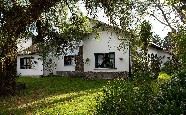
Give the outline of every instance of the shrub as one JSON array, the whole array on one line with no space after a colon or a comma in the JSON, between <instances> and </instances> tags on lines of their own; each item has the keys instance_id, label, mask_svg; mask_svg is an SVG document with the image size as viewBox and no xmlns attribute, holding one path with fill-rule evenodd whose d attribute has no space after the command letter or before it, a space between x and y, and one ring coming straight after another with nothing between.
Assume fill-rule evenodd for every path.
<instances>
[{"instance_id":1,"label":"shrub","mask_svg":"<svg viewBox=\"0 0 186 115\"><path fill-rule=\"evenodd\" d=\"M167 82L171 80L171 76L164 72L160 72L158 78L158 82L161 83Z\"/></svg>"},{"instance_id":2,"label":"shrub","mask_svg":"<svg viewBox=\"0 0 186 115\"><path fill-rule=\"evenodd\" d=\"M170 82L168 82L162 85L160 85L160 89L161 89L157 97L158 106L156 111L161 113L162 114L168 114L166 113L175 114L185 114L186 112L186 80L186 71L181 71L183 72L179 72L175 74L174 74Z\"/></svg>"},{"instance_id":3,"label":"shrub","mask_svg":"<svg viewBox=\"0 0 186 115\"><path fill-rule=\"evenodd\" d=\"M182 65L178 62L180 61L178 61L174 58L173 58L171 59L170 59L166 62L164 64L162 68L161 66L161 71L162 71L170 75L174 74L175 72L179 71L179 70L181 66Z\"/></svg>"},{"instance_id":4,"label":"shrub","mask_svg":"<svg viewBox=\"0 0 186 115\"><path fill-rule=\"evenodd\" d=\"M104 92L103 98L99 103L97 106L97 110L96 114L105 115L111 115L136 114L147 114L145 113L153 114L154 112L153 108L149 107L154 104L156 104L155 103L152 91L149 85L148 84L139 86L137 86L133 83L135 82L123 81L116 81L113 85L109 86L106 87L103 92Z\"/></svg>"},{"instance_id":5,"label":"shrub","mask_svg":"<svg viewBox=\"0 0 186 115\"><path fill-rule=\"evenodd\" d=\"M134 114L182 114L186 113L186 98L185 100L186 94L186 71L184 72L185 71L174 74L170 81L166 79L170 79L170 76L164 73L160 73L159 79L165 79L168 81L166 82L143 82L143 84L138 84L137 85L135 81L116 81L112 84L108 85L103 91L103 97L101 101L100 99L97 105L97 109L96 114L105 115L113 115Z\"/></svg>"}]
</instances>

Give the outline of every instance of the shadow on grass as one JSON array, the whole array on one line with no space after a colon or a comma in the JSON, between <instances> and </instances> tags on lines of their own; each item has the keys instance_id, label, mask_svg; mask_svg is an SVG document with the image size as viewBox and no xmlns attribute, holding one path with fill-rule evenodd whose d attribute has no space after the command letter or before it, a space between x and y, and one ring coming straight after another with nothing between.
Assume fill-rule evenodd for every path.
<instances>
[{"instance_id":1,"label":"shadow on grass","mask_svg":"<svg viewBox=\"0 0 186 115\"><path fill-rule=\"evenodd\" d=\"M44 99L37 100L30 103L27 103L13 108L9 108L8 111L4 111L4 115L5 113L8 114L21 114L34 113L39 110L42 110L48 108L53 108L54 106L54 109L56 104L61 104L61 105L69 102L73 100L75 100L80 97L83 96L87 95L83 93L73 93L68 95L62 94L64 95L58 95L49 97L45 97Z\"/></svg>"},{"instance_id":2,"label":"shadow on grass","mask_svg":"<svg viewBox=\"0 0 186 115\"><path fill-rule=\"evenodd\" d=\"M100 91L102 87L106 85L107 81L105 80L85 80L78 78L71 78L63 77L65 78L59 77L51 77L49 78L19 78L18 81L24 83L26 83L26 87L28 87L24 90L19 92L16 96L12 97L0 98L0 114L26 114L33 113L39 109L41 110L47 108L51 108L57 104L61 104L68 103L73 100L75 100L80 97L87 95L92 95L92 94Z\"/></svg>"}]
</instances>

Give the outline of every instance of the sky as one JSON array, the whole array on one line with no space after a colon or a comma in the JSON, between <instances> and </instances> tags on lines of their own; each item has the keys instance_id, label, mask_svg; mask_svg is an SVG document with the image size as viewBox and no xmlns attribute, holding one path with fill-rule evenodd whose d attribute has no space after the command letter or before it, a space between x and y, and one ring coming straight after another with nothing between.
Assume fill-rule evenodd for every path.
<instances>
[{"instance_id":1,"label":"sky","mask_svg":"<svg viewBox=\"0 0 186 115\"><path fill-rule=\"evenodd\" d=\"M153 17L146 19L149 20L150 24L151 22L152 28L152 33L153 31L156 35L157 34L162 38L166 37L168 32L170 32L171 31L169 27L166 27L166 26L162 24L154 18Z\"/></svg>"},{"instance_id":2,"label":"sky","mask_svg":"<svg viewBox=\"0 0 186 115\"><path fill-rule=\"evenodd\" d=\"M167 27L161 23L153 17L151 17L148 16L144 18L151 23L152 27L152 31L154 35L157 34L161 37L159 38L163 38L162 39L167 36L167 33L171 31L169 27ZM108 18L105 14L103 9L99 8L98 7L98 11L96 19L100 21L108 24L109 23ZM79 7L81 11L82 11L84 15L87 15L88 14L85 7L85 3L84 5L83 2L79 2L80 7ZM89 14L88 17L91 17Z\"/></svg>"}]
</instances>

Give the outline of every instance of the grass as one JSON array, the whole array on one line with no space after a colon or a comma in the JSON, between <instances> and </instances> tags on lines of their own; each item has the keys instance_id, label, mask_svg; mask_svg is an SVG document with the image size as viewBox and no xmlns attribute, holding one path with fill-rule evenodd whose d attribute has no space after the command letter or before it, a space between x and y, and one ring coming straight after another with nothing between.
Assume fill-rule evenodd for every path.
<instances>
[{"instance_id":1,"label":"grass","mask_svg":"<svg viewBox=\"0 0 186 115\"><path fill-rule=\"evenodd\" d=\"M18 82L26 83L26 89L19 92L14 96L8 97L1 97L0 100L0 114L6 114L4 115L11 114L21 115L24 114L35 114L33 115L42 114L48 114L52 115L63 114L93 114L95 109L96 104L96 100L102 93L101 94L101 89L107 84L107 80L85 80L78 78L56 77L36 78L22 77L17 79Z\"/></svg>"}]
</instances>

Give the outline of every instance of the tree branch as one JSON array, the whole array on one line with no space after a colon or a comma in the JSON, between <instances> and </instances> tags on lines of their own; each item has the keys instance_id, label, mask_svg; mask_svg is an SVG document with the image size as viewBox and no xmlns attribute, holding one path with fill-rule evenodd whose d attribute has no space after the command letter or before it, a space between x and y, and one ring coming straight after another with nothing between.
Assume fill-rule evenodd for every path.
<instances>
[{"instance_id":1,"label":"tree branch","mask_svg":"<svg viewBox=\"0 0 186 115\"><path fill-rule=\"evenodd\" d=\"M171 29L173 32L175 30L171 25L168 19L167 18L166 14L165 13L159 4L156 4L156 5L161 12L167 24Z\"/></svg>"},{"instance_id":2,"label":"tree branch","mask_svg":"<svg viewBox=\"0 0 186 115\"><path fill-rule=\"evenodd\" d=\"M152 0L152 1L158 9L160 10L165 21L165 22L160 21L157 17L155 17L154 15L151 16L155 17L161 23L169 27L172 31L175 31L175 29L172 27L171 23L169 21L167 18L166 14L165 14L164 10L161 8L160 4L161 4L160 0ZM165 23L166 22L166 23Z\"/></svg>"},{"instance_id":3,"label":"tree branch","mask_svg":"<svg viewBox=\"0 0 186 115\"><path fill-rule=\"evenodd\" d=\"M11 1L15 7L17 4L16 0L11 0Z\"/></svg>"},{"instance_id":4,"label":"tree branch","mask_svg":"<svg viewBox=\"0 0 186 115\"><path fill-rule=\"evenodd\" d=\"M169 25L157 18L154 14L150 14L150 16L152 16L157 20L164 25L169 26Z\"/></svg>"},{"instance_id":5,"label":"tree branch","mask_svg":"<svg viewBox=\"0 0 186 115\"><path fill-rule=\"evenodd\" d=\"M42 13L48 10L49 10L49 8L53 6L57 3L61 1L63 1L61 0L29 0L31 4L31 5L25 8L21 7L22 6L17 5L11 9L9 10L4 14L5 18L5 22L6 22L3 26L5 33L6 31L9 35L13 35L18 36L21 32L25 31L26 26L37 20L41 14ZM72 2L70 1L77 2L80 0L63 0L65 2L69 4ZM103 1L97 0L95 0L91 2L100 3L104 4L104 0ZM15 0L11 0L15 2L17 1ZM0 4L0 8L1 6L3 4ZM90 0L86 0L84 1L88 1Z\"/></svg>"},{"instance_id":6,"label":"tree branch","mask_svg":"<svg viewBox=\"0 0 186 115\"><path fill-rule=\"evenodd\" d=\"M37 20L41 13L47 10L51 7L55 5L56 3L60 1L61 0L36 0L27 8L26 9L20 6L11 7L13 8L5 14L4 15L6 16L5 19L6 24L5 24L3 28L4 28L5 32L6 32L13 35L18 35L22 32L25 31L26 26L30 24L36 20Z\"/></svg>"},{"instance_id":7,"label":"tree branch","mask_svg":"<svg viewBox=\"0 0 186 115\"><path fill-rule=\"evenodd\" d=\"M180 16L180 18L183 24L184 23L185 25L185 21L184 18L186 18L185 14L183 14L181 10L177 8L173 3L172 6L176 11L177 11Z\"/></svg>"}]
</instances>

